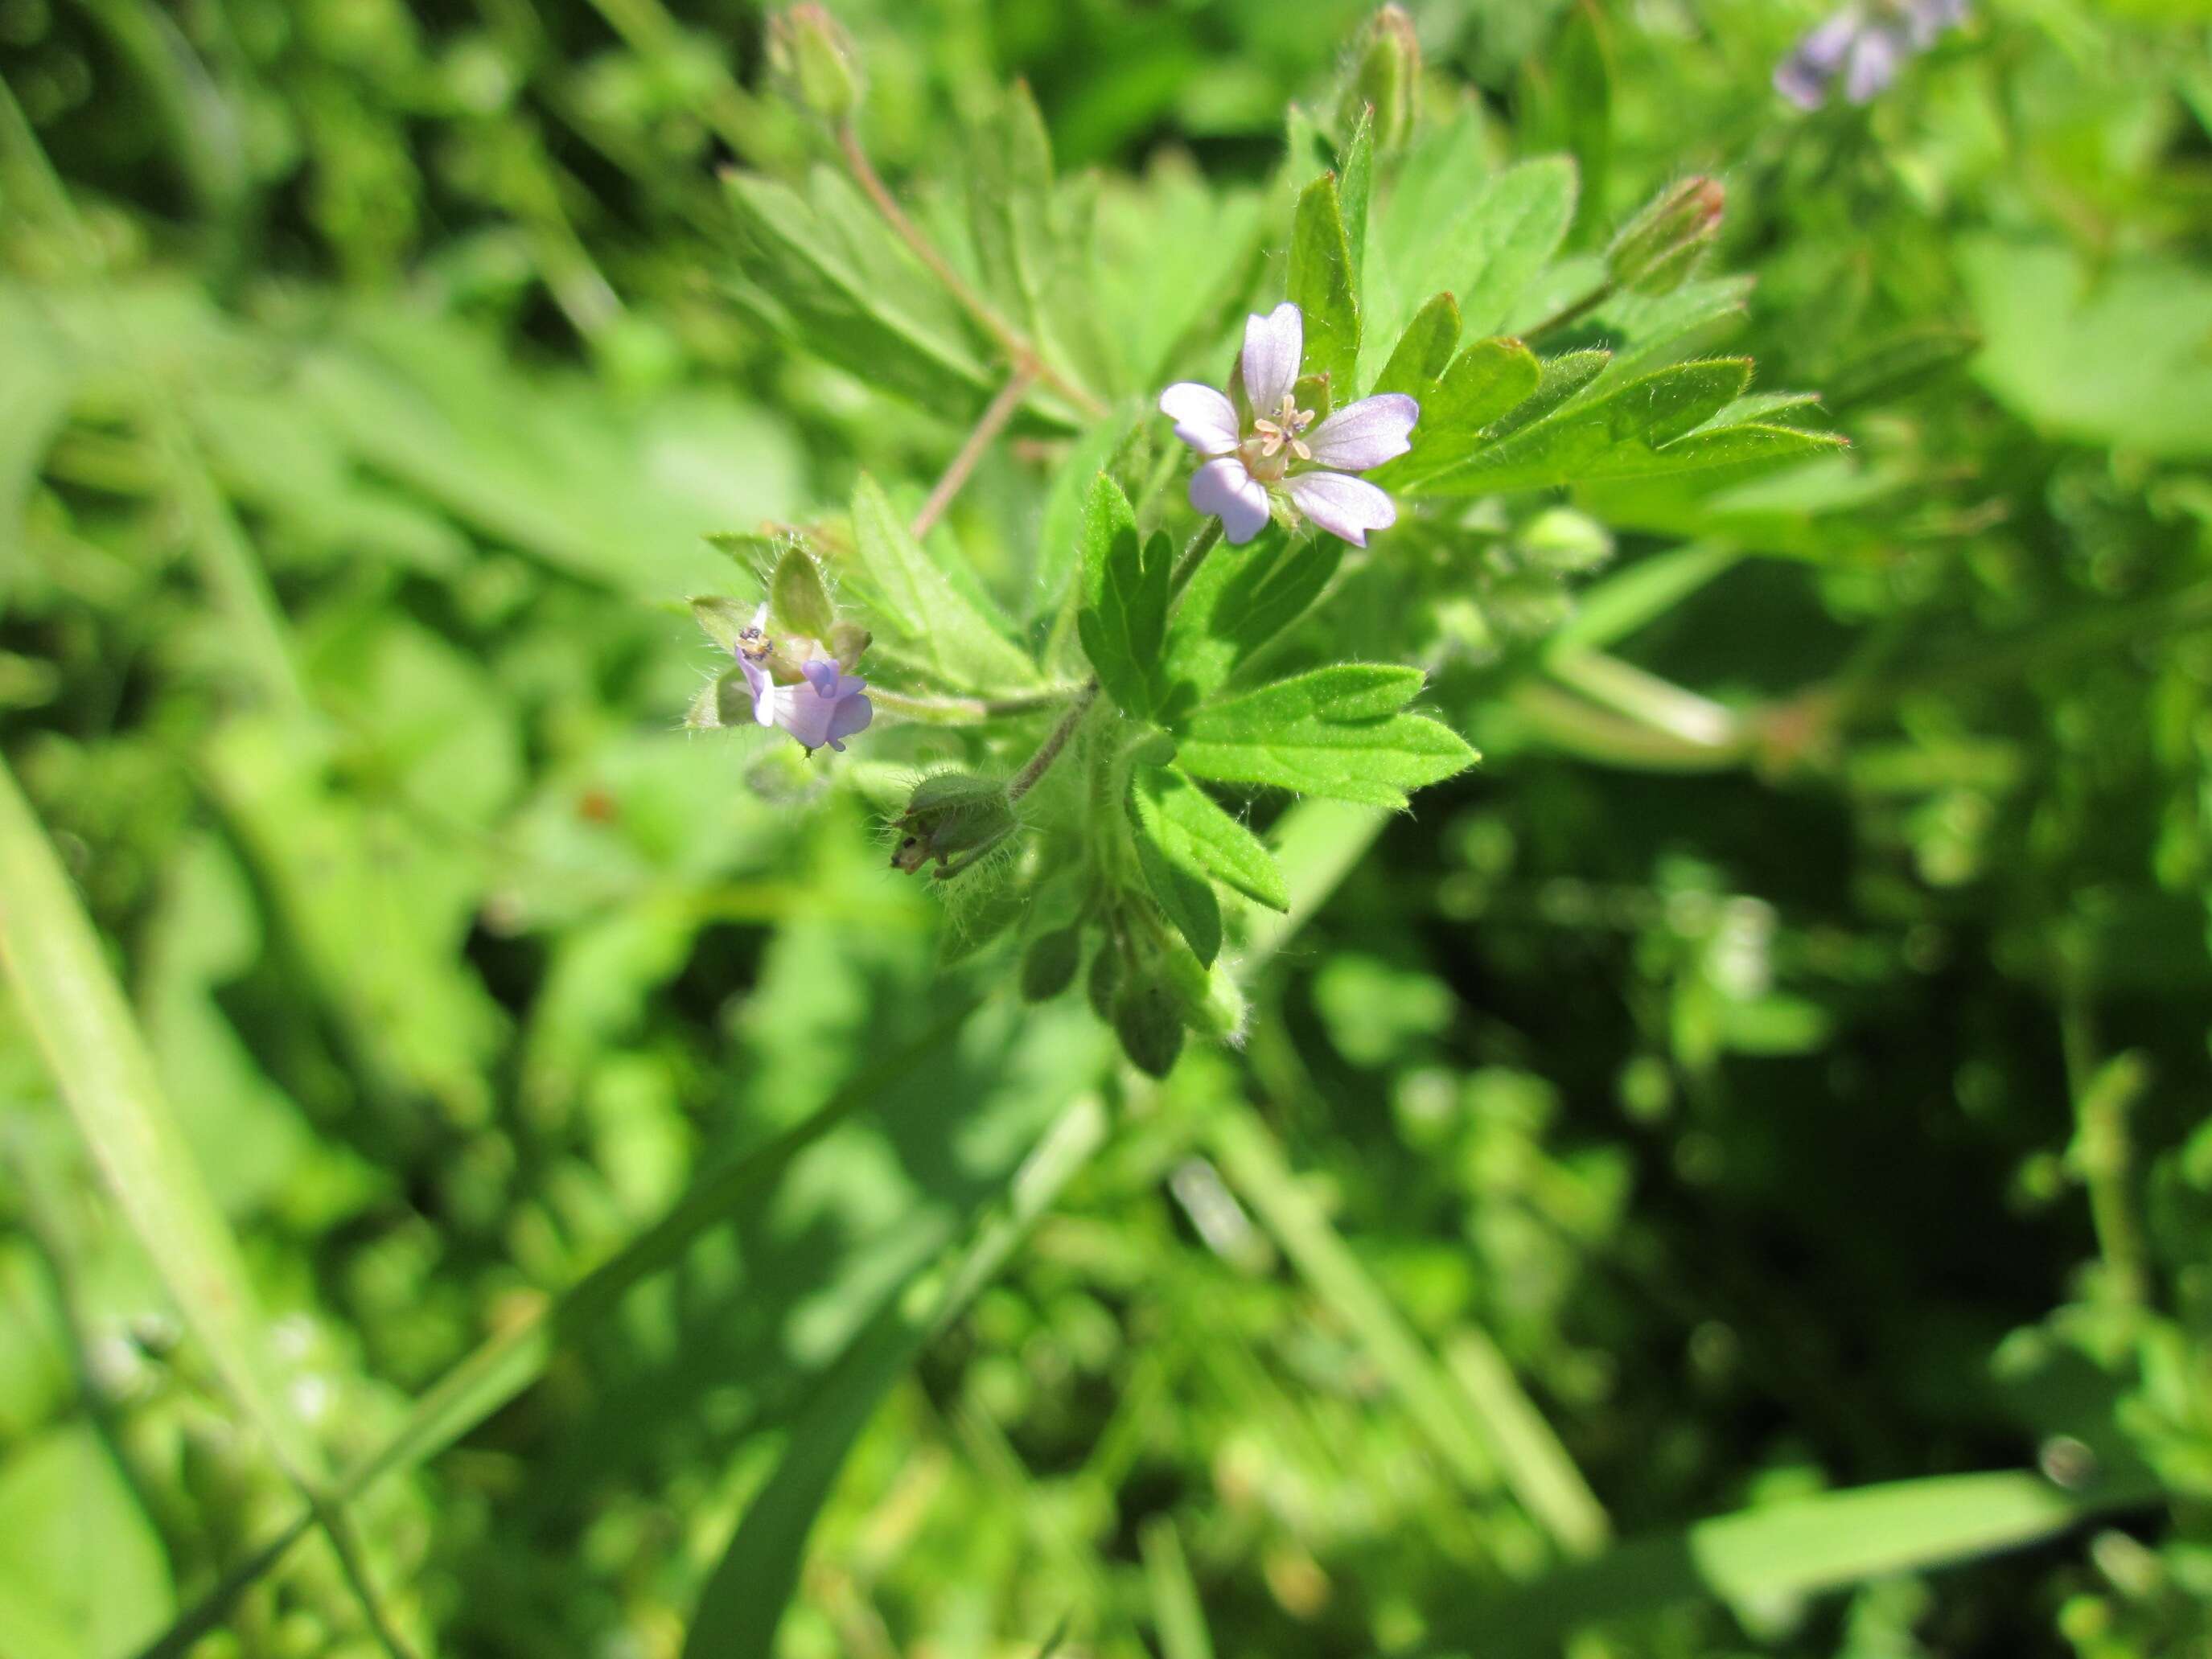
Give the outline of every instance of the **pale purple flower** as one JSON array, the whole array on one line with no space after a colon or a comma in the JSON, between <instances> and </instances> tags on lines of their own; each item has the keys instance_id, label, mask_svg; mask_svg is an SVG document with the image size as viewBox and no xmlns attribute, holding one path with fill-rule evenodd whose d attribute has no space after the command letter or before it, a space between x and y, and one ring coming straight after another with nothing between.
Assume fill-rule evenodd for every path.
<instances>
[{"instance_id":1,"label":"pale purple flower","mask_svg":"<svg viewBox=\"0 0 2212 1659\"><path fill-rule=\"evenodd\" d=\"M1808 111L1825 102L1832 83L1841 77L1846 99L1856 105L1867 103L1891 85L1907 56L1929 48L1944 29L1965 21L1968 0L1856 0L1809 32L1775 70L1772 82L1779 93Z\"/></svg>"},{"instance_id":2,"label":"pale purple flower","mask_svg":"<svg viewBox=\"0 0 2212 1659\"><path fill-rule=\"evenodd\" d=\"M866 680L846 672L835 659L811 655L795 665L801 678L798 684L779 684L773 678L768 659L775 649L764 633L769 608L763 604L738 642L735 654L752 696L756 720L762 726L781 726L811 753L825 744L834 751L844 751L844 739L867 728L872 719L872 703L865 695Z\"/></svg>"},{"instance_id":3,"label":"pale purple flower","mask_svg":"<svg viewBox=\"0 0 2212 1659\"><path fill-rule=\"evenodd\" d=\"M1303 317L1298 307L1287 301L1267 317L1249 317L1240 363L1242 405L1211 386L1180 382L1162 393L1158 407L1176 421L1176 435L1206 459L1192 477L1188 498L1200 513L1220 519L1230 544L1248 543L1267 525L1279 501L1352 545L1365 547L1367 532L1395 524L1396 507L1382 489L1349 475L1370 470L1407 452L1419 409L1415 398L1398 393L1376 395L1337 410L1315 427L1312 411L1297 409L1295 391L1303 357Z\"/></svg>"}]
</instances>

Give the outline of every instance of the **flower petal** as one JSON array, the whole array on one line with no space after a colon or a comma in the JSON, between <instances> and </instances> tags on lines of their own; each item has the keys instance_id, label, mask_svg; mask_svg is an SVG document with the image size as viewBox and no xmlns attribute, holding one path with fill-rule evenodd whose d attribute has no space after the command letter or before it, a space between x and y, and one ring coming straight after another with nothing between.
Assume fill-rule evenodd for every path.
<instances>
[{"instance_id":1,"label":"flower petal","mask_svg":"<svg viewBox=\"0 0 2212 1659\"><path fill-rule=\"evenodd\" d=\"M1211 462L1195 470L1189 489L1190 503L1201 514L1222 519L1227 541L1238 546L1252 539L1267 524L1270 516L1265 488L1251 477L1241 461L1232 457Z\"/></svg>"},{"instance_id":2,"label":"flower petal","mask_svg":"<svg viewBox=\"0 0 2212 1659\"><path fill-rule=\"evenodd\" d=\"M1316 471L1291 477L1287 487L1294 504L1317 526L1356 546L1365 548L1367 531L1387 528L1396 522L1396 509L1389 496L1377 487L1361 479L1334 472Z\"/></svg>"},{"instance_id":3,"label":"flower petal","mask_svg":"<svg viewBox=\"0 0 2212 1659\"><path fill-rule=\"evenodd\" d=\"M849 690L840 700L831 715L826 731L827 741L833 750L842 752L844 746L842 739L867 729L872 720L872 703L858 688L865 686L865 681L854 679L845 682Z\"/></svg>"},{"instance_id":4,"label":"flower petal","mask_svg":"<svg viewBox=\"0 0 2212 1659\"><path fill-rule=\"evenodd\" d=\"M1816 109L1825 100L1829 86L1851 52L1865 25L1855 6L1838 14L1805 35L1792 53L1778 66L1773 76L1774 88L1803 109Z\"/></svg>"},{"instance_id":5,"label":"flower petal","mask_svg":"<svg viewBox=\"0 0 2212 1659\"><path fill-rule=\"evenodd\" d=\"M752 697L755 718L757 724L764 726L775 725L776 708L775 688L765 666L740 654L738 661Z\"/></svg>"},{"instance_id":6,"label":"flower petal","mask_svg":"<svg viewBox=\"0 0 2212 1659\"><path fill-rule=\"evenodd\" d=\"M1852 46L1844 76L1845 94L1852 104L1866 104L1886 89L1895 79L1905 49L1902 36L1888 27L1869 27L1862 33Z\"/></svg>"},{"instance_id":7,"label":"flower petal","mask_svg":"<svg viewBox=\"0 0 2212 1659\"><path fill-rule=\"evenodd\" d=\"M1249 316L1242 358L1242 373L1246 392L1255 411L1264 417L1277 410L1295 386L1303 356L1303 319L1299 307L1287 301L1266 317Z\"/></svg>"},{"instance_id":8,"label":"flower petal","mask_svg":"<svg viewBox=\"0 0 2212 1659\"><path fill-rule=\"evenodd\" d=\"M1409 434L1419 416L1419 404L1411 396L1394 393L1372 396L1335 410L1305 439L1315 461L1322 466L1347 472L1362 471L1380 465L1410 450Z\"/></svg>"},{"instance_id":9,"label":"flower petal","mask_svg":"<svg viewBox=\"0 0 2212 1659\"><path fill-rule=\"evenodd\" d=\"M1160 410L1176 419L1176 436L1202 455L1217 456L1235 449L1239 441L1237 413L1229 398L1219 389L1197 383L1180 383L1165 389L1159 399Z\"/></svg>"}]
</instances>

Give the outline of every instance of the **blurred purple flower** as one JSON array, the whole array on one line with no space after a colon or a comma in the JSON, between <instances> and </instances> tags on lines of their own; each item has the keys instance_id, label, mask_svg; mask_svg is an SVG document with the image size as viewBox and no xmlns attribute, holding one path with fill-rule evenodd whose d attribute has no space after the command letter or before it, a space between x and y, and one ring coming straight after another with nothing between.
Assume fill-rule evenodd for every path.
<instances>
[{"instance_id":1,"label":"blurred purple flower","mask_svg":"<svg viewBox=\"0 0 2212 1659\"><path fill-rule=\"evenodd\" d=\"M1778 92L1807 111L1820 106L1840 76L1846 98L1854 104L1866 104L1890 86L1907 57L1929 48L1945 29L1965 21L1968 0L1861 0L1847 6L1808 33L1775 70L1772 82Z\"/></svg>"},{"instance_id":2,"label":"blurred purple flower","mask_svg":"<svg viewBox=\"0 0 2212 1659\"><path fill-rule=\"evenodd\" d=\"M1249 316L1240 363L1243 407L1210 385L1179 383L1162 392L1158 407L1176 422L1176 435L1207 459L1193 475L1188 498L1200 513L1221 519L1229 543L1244 544L1265 527L1278 495L1324 530L1363 548L1368 532L1395 523L1395 506L1380 488L1349 475L1370 469L1407 452L1419 411L1416 399L1399 393L1376 395L1338 409L1315 428L1311 411L1297 409L1295 391L1303 357L1303 317L1297 305L1285 302L1267 317Z\"/></svg>"},{"instance_id":3,"label":"blurred purple flower","mask_svg":"<svg viewBox=\"0 0 2212 1659\"><path fill-rule=\"evenodd\" d=\"M843 739L866 729L872 719L872 703L865 695L866 680L845 672L835 659L811 656L795 665L801 678L797 684L778 684L769 666L774 649L764 632L769 608L763 604L738 641L736 656L752 696L756 720L763 726L781 726L811 753L825 745L840 753L845 750Z\"/></svg>"}]
</instances>

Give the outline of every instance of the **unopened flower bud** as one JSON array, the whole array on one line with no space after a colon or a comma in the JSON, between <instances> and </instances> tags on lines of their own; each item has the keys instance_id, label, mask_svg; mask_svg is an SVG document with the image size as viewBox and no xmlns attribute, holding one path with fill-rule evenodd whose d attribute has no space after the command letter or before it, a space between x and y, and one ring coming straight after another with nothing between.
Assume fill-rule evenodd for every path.
<instances>
[{"instance_id":1,"label":"unopened flower bud","mask_svg":"<svg viewBox=\"0 0 2212 1659\"><path fill-rule=\"evenodd\" d=\"M912 874L935 859L939 878L950 877L971 866L1013 833L1018 823L1004 782L952 770L931 775L919 784L893 827L901 834L890 860L894 867Z\"/></svg>"},{"instance_id":2,"label":"unopened flower bud","mask_svg":"<svg viewBox=\"0 0 2212 1659\"><path fill-rule=\"evenodd\" d=\"M1357 126L1364 108L1373 111L1373 143L1377 152L1389 153L1404 146L1412 134L1418 109L1422 61L1417 34L1411 17L1399 4L1385 4L1370 18L1363 34L1338 110L1339 125L1347 140Z\"/></svg>"},{"instance_id":3,"label":"unopened flower bud","mask_svg":"<svg viewBox=\"0 0 2212 1659\"><path fill-rule=\"evenodd\" d=\"M1056 998L1071 984L1081 963L1081 934L1078 928L1066 927L1043 933L1033 939L1024 952L1020 969L1020 994L1025 1002L1040 1003Z\"/></svg>"},{"instance_id":4,"label":"unopened flower bud","mask_svg":"<svg viewBox=\"0 0 2212 1659\"><path fill-rule=\"evenodd\" d=\"M1099 1019L1110 1022L1115 999L1120 986L1122 968L1121 951L1116 941L1110 935L1103 939L1091 961L1085 984L1086 996Z\"/></svg>"},{"instance_id":5,"label":"unopened flower bud","mask_svg":"<svg viewBox=\"0 0 2212 1659\"><path fill-rule=\"evenodd\" d=\"M1181 1017L1188 1028L1217 1041L1236 1043L1242 1038L1249 1012L1249 1001L1224 965L1218 960L1209 968L1186 951L1169 951L1164 961L1165 979L1176 1000Z\"/></svg>"},{"instance_id":6,"label":"unopened flower bud","mask_svg":"<svg viewBox=\"0 0 2212 1659\"><path fill-rule=\"evenodd\" d=\"M1129 975L1113 999L1112 1022L1125 1053L1138 1069L1156 1079L1164 1079L1174 1066L1185 1041L1185 1024L1181 999L1160 963L1150 963Z\"/></svg>"},{"instance_id":7,"label":"unopened flower bud","mask_svg":"<svg viewBox=\"0 0 2212 1659\"><path fill-rule=\"evenodd\" d=\"M835 123L850 118L860 102L864 88L857 52L851 37L823 6L809 1L771 18L767 36L769 68L793 100L814 113Z\"/></svg>"},{"instance_id":8,"label":"unopened flower bud","mask_svg":"<svg viewBox=\"0 0 2212 1659\"><path fill-rule=\"evenodd\" d=\"M1644 295L1662 295L1680 288L1717 239L1725 208L1725 190L1716 179L1697 175L1667 188L1632 220L1617 236L1607 255L1608 276L1617 288Z\"/></svg>"}]
</instances>

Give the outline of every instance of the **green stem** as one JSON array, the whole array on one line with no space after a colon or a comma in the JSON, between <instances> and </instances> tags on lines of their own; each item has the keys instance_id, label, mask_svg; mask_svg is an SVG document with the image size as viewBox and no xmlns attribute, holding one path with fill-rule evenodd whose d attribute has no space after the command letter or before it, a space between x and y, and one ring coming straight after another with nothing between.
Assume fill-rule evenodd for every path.
<instances>
[{"instance_id":1,"label":"green stem","mask_svg":"<svg viewBox=\"0 0 2212 1659\"><path fill-rule=\"evenodd\" d=\"M982 414L909 526L909 533L917 543L926 538L964 486L981 457L1011 419L1035 382L1035 373L1028 368L1018 368Z\"/></svg>"},{"instance_id":2,"label":"green stem","mask_svg":"<svg viewBox=\"0 0 2212 1659\"><path fill-rule=\"evenodd\" d=\"M1172 607L1199 568L1222 538L1224 526L1219 519L1210 519L1206 521L1180 556L1170 574L1169 591L1170 604Z\"/></svg>"},{"instance_id":3,"label":"green stem","mask_svg":"<svg viewBox=\"0 0 2212 1659\"><path fill-rule=\"evenodd\" d=\"M936 698L884 691L870 687L869 697L878 709L922 724L952 726L978 724L994 719L1029 714L1059 706L1091 689L1084 685L1062 684L1036 691L995 698Z\"/></svg>"},{"instance_id":4,"label":"green stem","mask_svg":"<svg viewBox=\"0 0 2212 1659\"><path fill-rule=\"evenodd\" d=\"M1018 376L1030 376L1048 386L1092 419L1104 415L1108 406L1093 394L1066 379L1042 359L1035 344L1004 319L951 264L904 210L874 168L854 123L848 119L838 127L837 143L850 173L890 228L994 342L1014 365Z\"/></svg>"},{"instance_id":5,"label":"green stem","mask_svg":"<svg viewBox=\"0 0 2212 1659\"><path fill-rule=\"evenodd\" d=\"M1071 706L1039 748L1009 785L1008 798L1011 802L1018 802L1048 773L1095 703L1101 688L1095 678L1084 686Z\"/></svg>"},{"instance_id":6,"label":"green stem","mask_svg":"<svg viewBox=\"0 0 2212 1659\"><path fill-rule=\"evenodd\" d=\"M1563 329L1578 321L1613 297L1617 290L1617 285L1608 278L1582 296L1522 333L1521 337L1524 343L1532 343L1547 335Z\"/></svg>"}]
</instances>

